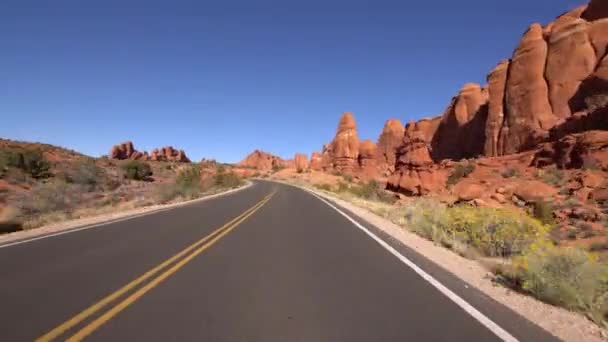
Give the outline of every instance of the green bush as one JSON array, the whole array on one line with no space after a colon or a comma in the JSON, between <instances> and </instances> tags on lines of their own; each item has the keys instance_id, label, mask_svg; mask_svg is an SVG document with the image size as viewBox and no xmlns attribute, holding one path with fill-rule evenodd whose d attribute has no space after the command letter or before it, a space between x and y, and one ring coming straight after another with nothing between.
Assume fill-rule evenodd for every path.
<instances>
[{"instance_id":1,"label":"green bush","mask_svg":"<svg viewBox=\"0 0 608 342\"><path fill-rule=\"evenodd\" d=\"M553 203L546 201L540 201L534 203L533 212L533 216L537 219L544 224L549 225L554 223L553 210Z\"/></svg>"},{"instance_id":2,"label":"green bush","mask_svg":"<svg viewBox=\"0 0 608 342\"><path fill-rule=\"evenodd\" d=\"M298 174L300 174L304 172L305 171L301 168L297 168L297 170L296 170Z\"/></svg>"},{"instance_id":3,"label":"green bush","mask_svg":"<svg viewBox=\"0 0 608 342\"><path fill-rule=\"evenodd\" d=\"M550 168L539 170L537 175L541 178L544 183L557 187L561 187L567 182L564 172L554 167Z\"/></svg>"},{"instance_id":4,"label":"green bush","mask_svg":"<svg viewBox=\"0 0 608 342\"><path fill-rule=\"evenodd\" d=\"M160 185L157 191L157 199L162 203L168 202L178 197L185 199L194 199L200 197L206 189L207 191L209 187L205 182L205 185L202 181L200 167L196 165L184 168L180 171L173 183Z\"/></svg>"},{"instance_id":5,"label":"green bush","mask_svg":"<svg viewBox=\"0 0 608 342\"><path fill-rule=\"evenodd\" d=\"M539 299L551 304L565 307L572 310L580 311L587 314L597 323L605 322L608 315L608 265L602 262L593 254L580 249L564 247L558 247L547 241L543 241L530 246L523 256L514 259L515 271L510 275L523 289Z\"/></svg>"},{"instance_id":6,"label":"green bush","mask_svg":"<svg viewBox=\"0 0 608 342\"><path fill-rule=\"evenodd\" d=\"M349 174L343 174L342 177L347 183L352 183L353 181L353 176Z\"/></svg>"},{"instance_id":7,"label":"green bush","mask_svg":"<svg viewBox=\"0 0 608 342\"><path fill-rule=\"evenodd\" d=\"M452 186L456 184L463 178L474 172L476 166L474 162L467 161L457 164L456 166L449 176L448 175L447 184L448 186Z\"/></svg>"},{"instance_id":8,"label":"green bush","mask_svg":"<svg viewBox=\"0 0 608 342\"><path fill-rule=\"evenodd\" d=\"M35 179L41 179L51 177L49 162L44 158L43 153L39 150L16 151L12 150L2 150L0 153L0 172L3 176L9 167L17 168L28 174Z\"/></svg>"},{"instance_id":9,"label":"green bush","mask_svg":"<svg viewBox=\"0 0 608 342\"><path fill-rule=\"evenodd\" d=\"M284 169L284 167L280 165L275 164L275 165L272 166L272 171L275 173Z\"/></svg>"},{"instance_id":10,"label":"green bush","mask_svg":"<svg viewBox=\"0 0 608 342\"><path fill-rule=\"evenodd\" d=\"M243 180L239 176L232 172L221 172L218 168L218 171L214 177L214 182L215 186L222 188L234 188L239 186L243 184Z\"/></svg>"},{"instance_id":11,"label":"green bush","mask_svg":"<svg viewBox=\"0 0 608 342\"><path fill-rule=\"evenodd\" d=\"M125 178L133 180L148 180L153 174L151 167L148 163L142 162L136 160L132 160L127 162L121 166L122 169L125 173Z\"/></svg>"}]
</instances>

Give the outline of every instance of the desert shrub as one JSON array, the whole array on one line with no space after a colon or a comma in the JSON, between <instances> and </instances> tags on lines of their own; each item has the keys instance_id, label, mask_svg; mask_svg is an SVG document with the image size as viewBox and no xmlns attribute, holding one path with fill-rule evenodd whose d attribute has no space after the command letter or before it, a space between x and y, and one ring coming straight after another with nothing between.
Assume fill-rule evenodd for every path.
<instances>
[{"instance_id":1,"label":"desert shrub","mask_svg":"<svg viewBox=\"0 0 608 342\"><path fill-rule=\"evenodd\" d=\"M598 163L595 159L591 158L584 158L583 160L582 169L587 170L597 170L601 169L600 165Z\"/></svg>"},{"instance_id":2,"label":"desert shrub","mask_svg":"<svg viewBox=\"0 0 608 342\"><path fill-rule=\"evenodd\" d=\"M538 221L522 213L505 209L485 208L477 208L466 205L449 207L430 199L420 199L405 208L403 224L423 236L439 243L450 246L456 243L471 246L485 255L492 256L508 256L520 253L533 243L546 235L547 229Z\"/></svg>"},{"instance_id":3,"label":"desert shrub","mask_svg":"<svg viewBox=\"0 0 608 342\"><path fill-rule=\"evenodd\" d=\"M55 181L37 185L28 193L23 194L16 202L19 210L23 216L28 217L54 212L71 212L77 205L81 203L81 196L82 190L77 186L72 186L62 181Z\"/></svg>"},{"instance_id":4,"label":"desert shrub","mask_svg":"<svg viewBox=\"0 0 608 342\"><path fill-rule=\"evenodd\" d=\"M152 170L149 164L147 163L135 160L125 162L121 167L125 174L125 178L133 180L148 180L153 174Z\"/></svg>"},{"instance_id":5,"label":"desert shrub","mask_svg":"<svg viewBox=\"0 0 608 342\"><path fill-rule=\"evenodd\" d=\"M275 164L275 165L272 166L272 171L275 173L284 169L284 167L280 165Z\"/></svg>"},{"instance_id":6,"label":"desert shrub","mask_svg":"<svg viewBox=\"0 0 608 342\"><path fill-rule=\"evenodd\" d=\"M534 203L533 210L533 216L541 222L541 223L549 225L554 223L553 210L553 204L548 201L539 201Z\"/></svg>"},{"instance_id":7,"label":"desert shrub","mask_svg":"<svg viewBox=\"0 0 608 342\"><path fill-rule=\"evenodd\" d=\"M301 168L297 168L296 172L299 174L303 173L305 171Z\"/></svg>"},{"instance_id":8,"label":"desert shrub","mask_svg":"<svg viewBox=\"0 0 608 342\"><path fill-rule=\"evenodd\" d=\"M243 184L243 180L238 175L233 172L220 172L219 168L218 171L214 177L214 182L215 186L223 188L234 188L239 186Z\"/></svg>"},{"instance_id":9,"label":"desert shrub","mask_svg":"<svg viewBox=\"0 0 608 342\"><path fill-rule=\"evenodd\" d=\"M540 170L539 176L544 183L557 187L560 187L565 184L566 181L564 172L563 171L553 167L548 169Z\"/></svg>"},{"instance_id":10,"label":"desert shrub","mask_svg":"<svg viewBox=\"0 0 608 342\"><path fill-rule=\"evenodd\" d=\"M551 304L565 307L569 309L583 312L589 315L595 322L599 323L606 320L608 313L608 265L598 260L597 256L593 254L580 249L564 247L558 247L547 241L543 241L530 246L524 254L514 260L515 270L510 276L526 291L539 299Z\"/></svg>"},{"instance_id":11,"label":"desert shrub","mask_svg":"<svg viewBox=\"0 0 608 342\"><path fill-rule=\"evenodd\" d=\"M520 174L518 170L514 168L508 168L502 172L501 175L504 178L515 178L520 176Z\"/></svg>"},{"instance_id":12,"label":"desert shrub","mask_svg":"<svg viewBox=\"0 0 608 342\"><path fill-rule=\"evenodd\" d=\"M470 161L466 161L460 163L456 165L454 169L448 177L447 182L447 186L452 186L458 183L461 179L466 177L472 173L473 173L476 167L475 163Z\"/></svg>"},{"instance_id":13,"label":"desert shrub","mask_svg":"<svg viewBox=\"0 0 608 342\"><path fill-rule=\"evenodd\" d=\"M353 182L353 178L352 175L348 174L343 174L342 177L347 183L351 183Z\"/></svg>"},{"instance_id":14,"label":"desert shrub","mask_svg":"<svg viewBox=\"0 0 608 342\"><path fill-rule=\"evenodd\" d=\"M338 184L338 188L337 186L336 192L340 193L349 191L350 190L350 186L346 183L339 181Z\"/></svg>"},{"instance_id":15,"label":"desert shrub","mask_svg":"<svg viewBox=\"0 0 608 342\"><path fill-rule=\"evenodd\" d=\"M0 168L2 169L1 173L5 174L6 170L11 167L19 169L34 178L37 179L47 178L51 176L49 162L44 157L40 150L27 150L23 151L3 150L0 153Z\"/></svg>"},{"instance_id":16,"label":"desert shrub","mask_svg":"<svg viewBox=\"0 0 608 342\"><path fill-rule=\"evenodd\" d=\"M63 175L63 179L68 183L78 184L84 186L90 191L94 190L100 183L104 176L103 170L96 165L94 160L90 160L82 160L75 162L72 168Z\"/></svg>"},{"instance_id":17,"label":"desert shrub","mask_svg":"<svg viewBox=\"0 0 608 342\"><path fill-rule=\"evenodd\" d=\"M211 186L207 183L202 181L201 174L199 166L194 165L185 168L180 171L173 183L160 185L157 190L156 197L160 203L166 203L178 197L185 199L192 199L202 196L200 195Z\"/></svg>"},{"instance_id":18,"label":"desert shrub","mask_svg":"<svg viewBox=\"0 0 608 342\"><path fill-rule=\"evenodd\" d=\"M332 191L332 189L331 185L326 183L321 183L323 184L315 184L314 187L321 190L328 191L328 192Z\"/></svg>"},{"instance_id":19,"label":"desert shrub","mask_svg":"<svg viewBox=\"0 0 608 342\"><path fill-rule=\"evenodd\" d=\"M389 194L379 187L379 185L376 181L372 180L368 182L360 185L353 185L348 187L348 191L358 197L374 201L379 201L389 203L395 203L395 197Z\"/></svg>"}]
</instances>

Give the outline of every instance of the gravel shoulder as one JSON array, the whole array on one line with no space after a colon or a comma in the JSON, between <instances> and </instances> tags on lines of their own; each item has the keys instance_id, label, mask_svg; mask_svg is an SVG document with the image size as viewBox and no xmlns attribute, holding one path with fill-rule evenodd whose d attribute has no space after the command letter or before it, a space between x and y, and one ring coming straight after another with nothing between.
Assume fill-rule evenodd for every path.
<instances>
[{"instance_id":1,"label":"gravel shoulder","mask_svg":"<svg viewBox=\"0 0 608 342\"><path fill-rule=\"evenodd\" d=\"M246 184L237 188L208 195L196 199L173 203L152 205L128 209L118 209L112 212L53 223L37 228L19 231L0 235L0 248L4 245L15 243L23 240L27 240L44 236L68 232L72 230L77 230L90 228L112 222L120 221L161 211L198 202L204 201L227 195L236 192L249 188L254 183L248 182Z\"/></svg>"},{"instance_id":2,"label":"gravel shoulder","mask_svg":"<svg viewBox=\"0 0 608 342\"><path fill-rule=\"evenodd\" d=\"M586 341L608 341L608 332L592 322L583 315L547 304L503 286L498 285L494 280L494 276L480 262L465 258L453 252L415 234L371 212L360 203L355 204L339 198L329 193L312 188L306 185L287 182L282 182L308 190L335 203L358 216L399 242L410 248L448 272L500 303L562 340L575 342Z\"/></svg>"}]
</instances>

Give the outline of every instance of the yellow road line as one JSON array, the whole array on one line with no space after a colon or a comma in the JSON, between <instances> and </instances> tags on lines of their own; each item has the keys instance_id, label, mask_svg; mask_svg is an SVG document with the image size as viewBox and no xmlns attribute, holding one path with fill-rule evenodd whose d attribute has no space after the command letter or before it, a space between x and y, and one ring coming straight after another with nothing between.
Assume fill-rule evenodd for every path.
<instances>
[{"instance_id":1,"label":"yellow road line","mask_svg":"<svg viewBox=\"0 0 608 342\"><path fill-rule=\"evenodd\" d=\"M121 302L112 308L83 328L71 337L66 340L66 342L78 342L82 340L140 298L155 287L175 273L193 259L233 230L241 223L263 206L271 198L269 197L259 206L255 210L251 211L228 228L203 245L198 249L186 257L181 260L170 268L144 286L139 289Z\"/></svg>"},{"instance_id":2,"label":"yellow road line","mask_svg":"<svg viewBox=\"0 0 608 342\"><path fill-rule=\"evenodd\" d=\"M247 216L247 214L255 212L271 198L274 194L274 192L265 197L259 202L241 214L203 238L197 241L186 248L140 276L118 290L105 297L55 328L44 335L36 339L35 342L48 342L58 337L68 330L103 308L126 293L155 275L169 265L198 247L200 245L211 239L237 222L240 223L240 219Z\"/></svg>"}]
</instances>

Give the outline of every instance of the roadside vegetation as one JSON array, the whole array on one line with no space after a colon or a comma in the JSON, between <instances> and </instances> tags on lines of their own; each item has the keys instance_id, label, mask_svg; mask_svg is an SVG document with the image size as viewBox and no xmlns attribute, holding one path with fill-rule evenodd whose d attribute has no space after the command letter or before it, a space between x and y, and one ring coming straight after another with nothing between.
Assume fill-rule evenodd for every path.
<instances>
[{"instance_id":1,"label":"roadside vegetation","mask_svg":"<svg viewBox=\"0 0 608 342\"><path fill-rule=\"evenodd\" d=\"M608 327L608 263L597 254L579 248L556 245L550 238L549 233L554 223L552 202L540 202L536 204L530 214L519 210L474 207L468 204L457 204L450 206L431 198L420 198L398 205L393 205L396 197L389 195L379 195L383 190L374 182L359 184L341 182L336 186L316 183L315 188L367 209L414 233L452 250L463 257L480 260L493 271L498 282L550 304L581 312L600 326ZM456 183L475 169L464 162L452 175L452 185ZM556 181L556 172L550 172L546 179L549 183ZM505 177L517 177L516 173L508 172Z\"/></svg>"},{"instance_id":2,"label":"roadside vegetation","mask_svg":"<svg viewBox=\"0 0 608 342\"><path fill-rule=\"evenodd\" d=\"M80 155L68 159L48 160L42 151L10 148L0 148L0 184L0 216L0 234L39 227L46 224L141 207L193 199L242 185L244 181L222 165L179 164L166 162L145 162L133 160L119 161L102 158L96 159Z\"/></svg>"}]
</instances>

